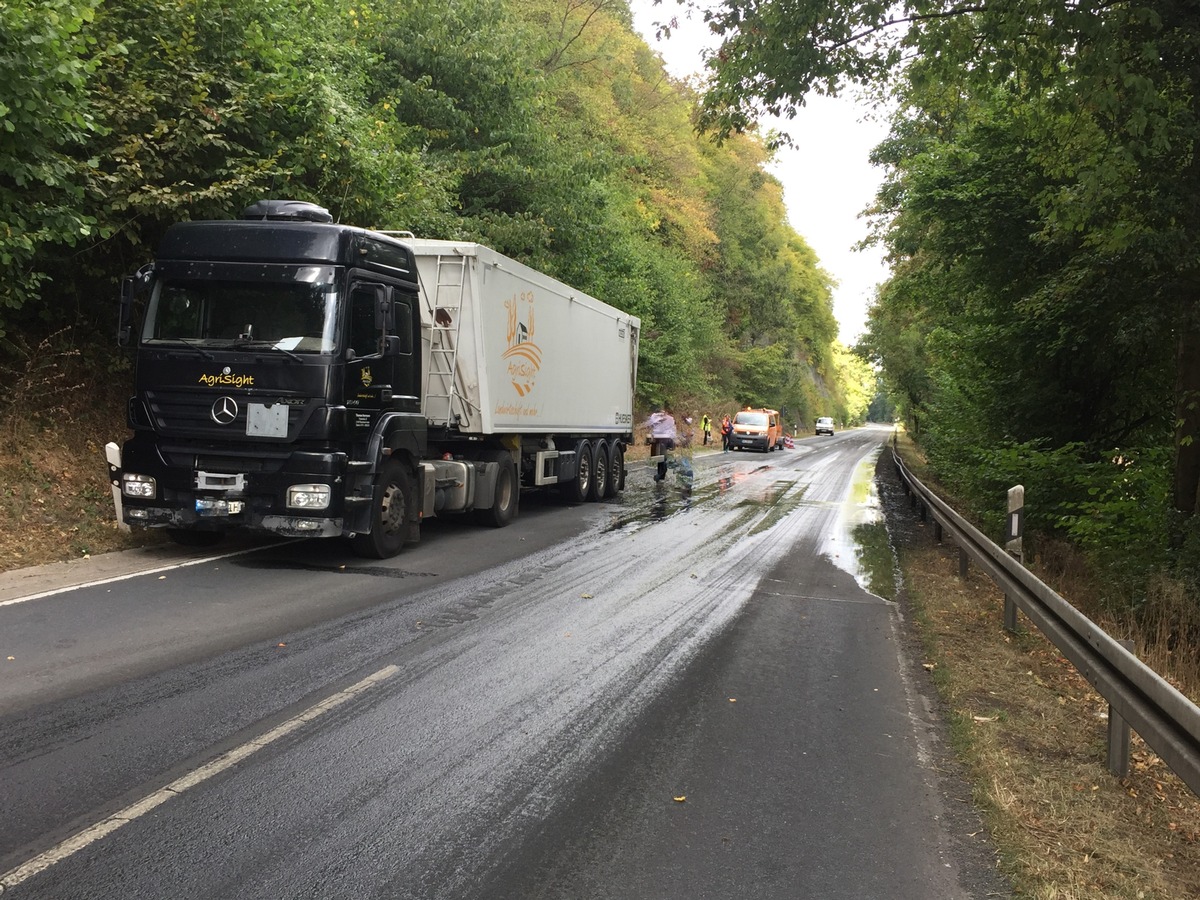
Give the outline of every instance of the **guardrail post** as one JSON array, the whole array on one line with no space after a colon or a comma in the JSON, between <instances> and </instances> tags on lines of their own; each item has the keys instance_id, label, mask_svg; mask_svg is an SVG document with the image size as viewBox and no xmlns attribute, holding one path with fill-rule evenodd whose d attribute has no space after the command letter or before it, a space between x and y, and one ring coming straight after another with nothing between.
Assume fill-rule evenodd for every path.
<instances>
[{"instance_id":1,"label":"guardrail post","mask_svg":"<svg viewBox=\"0 0 1200 900\"><path fill-rule=\"evenodd\" d=\"M959 554L959 577L964 580L968 577L969 559L969 552L964 548L960 547Z\"/></svg>"},{"instance_id":2,"label":"guardrail post","mask_svg":"<svg viewBox=\"0 0 1200 900\"><path fill-rule=\"evenodd\" d=\"M1119 778L1124 778L1129 774L1130 762L1131 729L1128 723L1110 705L1108 709L1108 737L1107 762L1110 773ZM1117 641L1124 649L1132 653L1135 649L1135 641L1124 639Z\"/></svg>"},{"instance_id":3,"label":"guardrail post","mask_svg":"<svg viewBox=\"0 0 1200 900\"><path fill-rule=\"evenodd\" d=\"M940 546L943 542L943 529L940 521L935 520L934 527L934 532L936 543Z\"/></svg>"},{"instance_id":4,"label":"guardrail post","mask_svg":"<svg viewBox=\"0 0 1200 900\"><path fill-rule=\"evenodd\" d=\"M1008 511L1006 523L1005 550L1017 561L1023 563L1023 552L1024 486L1018 485L1008 490ZM1006 593L1004 597L1004 628L1012 633L1018 630L1017 606L1014 600Z\"/></svg>"}]
</instances>

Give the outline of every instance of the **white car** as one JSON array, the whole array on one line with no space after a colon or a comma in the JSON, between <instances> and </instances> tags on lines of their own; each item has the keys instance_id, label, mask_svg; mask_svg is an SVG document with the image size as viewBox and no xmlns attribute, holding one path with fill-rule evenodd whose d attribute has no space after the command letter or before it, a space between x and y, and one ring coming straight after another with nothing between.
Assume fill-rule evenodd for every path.
<instances>
[{"instance_id":1,"label":"white car","mask_svg":"<svg viewBox=\"0 0 1200 900\"><path fill-rule=\"evenodd\" d=\"M816 420L815 431L815 435L827 434L830 436L834 436L834 423L832 417L820 417Z\"/></svg>"}]
</instances>

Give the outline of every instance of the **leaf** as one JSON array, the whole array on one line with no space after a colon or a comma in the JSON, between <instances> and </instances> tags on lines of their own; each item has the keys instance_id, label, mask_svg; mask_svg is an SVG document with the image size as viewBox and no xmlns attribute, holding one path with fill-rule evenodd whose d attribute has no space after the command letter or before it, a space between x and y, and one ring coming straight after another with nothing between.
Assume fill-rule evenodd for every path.
<instances>
[{"instance_id":1,"label":"leaf","mask_svg":"<svg viewBox=\"0 0 1200 900\"><path fill-rule=\"evenodd\" d=\"M684 803L687 799L686 795L677 796L673 797L673 800L678 803Z\"/></svg>"}]
</instances>

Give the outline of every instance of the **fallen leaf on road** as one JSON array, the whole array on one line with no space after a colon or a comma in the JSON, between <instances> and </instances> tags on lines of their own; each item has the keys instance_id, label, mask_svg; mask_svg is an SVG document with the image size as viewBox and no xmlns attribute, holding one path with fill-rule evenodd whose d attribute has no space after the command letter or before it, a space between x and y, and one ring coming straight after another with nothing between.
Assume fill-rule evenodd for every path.
<instances>
[{"instance_id":1,"label":"fallen leaf on road","mask_svg":"<svg viewBox=\"0 0 1200 900\"><path fill-rule=\"evenodd\" d=\"M678 803L682 803L686 801L686 794L681 796L673 797L673 800Z\"/></svg>"},{"instance_id":2,"label":"fallen leaf on road","mask_svg":"<svg viewBox=\"0 0 1200 900\"><path fill-rule=\"evenodd\" d=\"M583 599L593 599L593 595L589 593L584 593L579 596Z\"/></svg>"}]
</instances>

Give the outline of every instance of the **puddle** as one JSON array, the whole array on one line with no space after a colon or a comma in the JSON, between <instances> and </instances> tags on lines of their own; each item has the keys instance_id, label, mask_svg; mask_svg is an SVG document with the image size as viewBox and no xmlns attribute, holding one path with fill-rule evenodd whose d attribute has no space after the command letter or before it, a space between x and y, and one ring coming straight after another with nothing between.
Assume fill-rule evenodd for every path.
<instances>
[{"instance_id":1,"label":"puddle","mask_svg":"<svg viewBox=\"0 0 1200 900\"><path fill-rule=\"evenodd\" d=\"M828 539L826 551L835 564L855 577L860 586L874 595L893 601L896 596L895 562L874 481L874 473L878 452L860 462L854 473L850 493L840 510L837 527Z\"/></svg>"}]
</instances>

